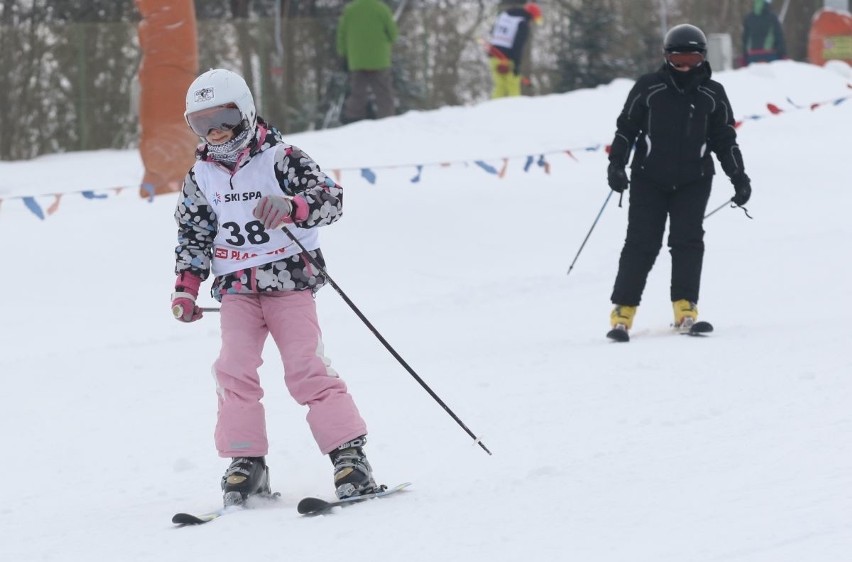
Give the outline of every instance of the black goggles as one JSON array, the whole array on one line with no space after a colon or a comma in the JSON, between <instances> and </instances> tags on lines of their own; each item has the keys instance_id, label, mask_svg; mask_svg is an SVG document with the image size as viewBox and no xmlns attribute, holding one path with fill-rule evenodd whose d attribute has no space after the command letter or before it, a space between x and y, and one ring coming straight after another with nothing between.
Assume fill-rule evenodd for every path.
<instances>
[{"instance_id":1,"label":"black goggles","mask_svg":"<svg viewBox=\"0 0 852 562\"><path fill-rule=\"evenodd\" d=\"M206 137L209 132L214 129L222 131L229 131L237 128L243 120L242 114L238 108L234 106L217 106L191 113L186 116L187 122L194 133L201 137Z\"/></svg>"},{"instance_id":2,"label":"black goggles","mask_svg":"<svg viewBox=\"0 0 852 562\"><path fill-rule=\"evenodd\" d=\"M692 69L701 66L705 60L705 53L700 51L667 51L665 55L665 59L671 66L681 68L687 68Z\"/></svg>"}]
</instances>

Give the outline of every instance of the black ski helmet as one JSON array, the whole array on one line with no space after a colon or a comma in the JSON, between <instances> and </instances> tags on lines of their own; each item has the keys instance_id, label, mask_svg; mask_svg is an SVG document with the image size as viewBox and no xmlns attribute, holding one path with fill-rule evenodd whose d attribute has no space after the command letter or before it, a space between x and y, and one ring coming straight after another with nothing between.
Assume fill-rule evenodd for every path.
<instances>
[{"instance_id":1,"label":"black ski helmet","mask_svg":"<svg viewBox=\"0 0 852 562\"><path fill-rule=\"evenodd\" d=\"M707 45L707 40L705 34L698 27L688 24L681 24L670 29L665 36L664 45L665 52L697 52L706 53Z\"/></svg>"}]
</instances>

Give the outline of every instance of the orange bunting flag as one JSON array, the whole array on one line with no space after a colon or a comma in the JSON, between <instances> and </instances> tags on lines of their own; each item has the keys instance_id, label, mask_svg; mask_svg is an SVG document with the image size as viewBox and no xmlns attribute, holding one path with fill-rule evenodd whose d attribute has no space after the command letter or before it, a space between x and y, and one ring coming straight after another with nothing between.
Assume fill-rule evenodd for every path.
<instances>
[{"instance_id":1,"label":"orange bunting flag","mask_svg":"<svg viewBox=\"0 0 852 562\"><path fill-rule=\"evenodd\" d=\"M55 199L53 203L47 208L47 215L49 216L53 214L58 210L62 194L55 194Z\"/></svg>"},{"instance_id":2,"label":"orange bunting flag","mask_svg":"<svg viewBox=\"0 0 852 562\"><path fill-rule=\"evenodd\" d=\"M538 166L543 167L546 174L550 174L550 165L547 161L544 154L541 154L537 163Z\"/></svg>"},{"instance_id":3,"label":"orange bunting flag","mask_svg":"<svg viewBox=\"0 0 852 562\"><path fill-rule=\"evenodd\" d=\"M508 158L503 158L503 165L500 170L498 174L498 177L503 178L505 175L507 170L508 164Z\"/></svg>"}]
</instances>

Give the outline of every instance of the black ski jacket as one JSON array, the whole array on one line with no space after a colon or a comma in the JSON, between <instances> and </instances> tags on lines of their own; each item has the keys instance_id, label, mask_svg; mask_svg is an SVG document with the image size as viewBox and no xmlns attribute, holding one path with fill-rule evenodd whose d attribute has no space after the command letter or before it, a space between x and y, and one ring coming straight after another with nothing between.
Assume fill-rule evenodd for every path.
<instances>
[{"instance_id":1,"label":"black ski jacket","mask_svg":"<svg viewBox=\"0 0 852 562\"><path fill-rule=\"evenodd\" d=\"M520 7L505 9L506 14L522 18L520 22L511 48L507 48L494 45L489 45L489 55L501 58L505 57L514 63L514 75L521 75L520 69L524 52L524 49L530 34L530 23L532 19L531 15L524 9Z\"/></svg>"},{"instance_id":2,"label":"black ski jacket","mask_svg":"<svg viewBox=\"0 0 852 562\"><path fill-rule=\"evenodd\" d=\"M698 68L675 78L677 71L664 64L658 71L641 76L634 85L617 120L617 128L609 157L609 161L626 167L631 149L635 149L631 165L632 175L642 177L672 189L705 178L710 178L715 172L711 151L715 154L729 178L744 174L743 159L736 139L735 120L723 85L711 79L712 70L706 62Z\"/></svg>"}]
</instances>

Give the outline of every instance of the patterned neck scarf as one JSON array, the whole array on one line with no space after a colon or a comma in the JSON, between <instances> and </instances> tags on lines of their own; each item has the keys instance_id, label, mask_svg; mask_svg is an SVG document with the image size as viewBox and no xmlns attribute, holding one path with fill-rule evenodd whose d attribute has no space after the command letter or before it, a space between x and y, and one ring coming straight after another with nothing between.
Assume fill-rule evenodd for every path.
<instances>
[{"instance_id":1,"label":"patterned neck scarf","mask_svg":"<svg viewBox=\"0 0 852 562\"><path fill-rule=\"evenodd\" d=\"M237 161L241 152L248 145L250 138L250 131L246 128L238 135L232 139L221 144L216 145L208 143L207 148L209 157L214 160L232 167Z\"/></svg>"}]
</instances>

